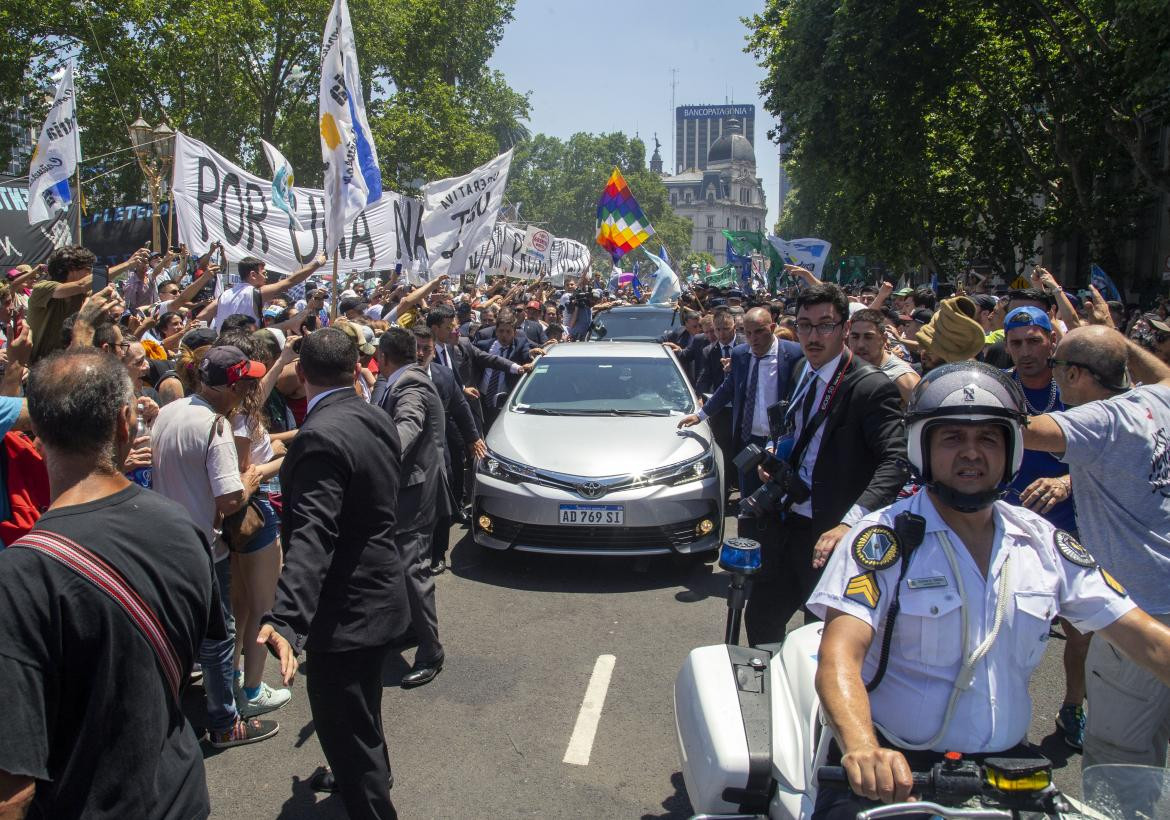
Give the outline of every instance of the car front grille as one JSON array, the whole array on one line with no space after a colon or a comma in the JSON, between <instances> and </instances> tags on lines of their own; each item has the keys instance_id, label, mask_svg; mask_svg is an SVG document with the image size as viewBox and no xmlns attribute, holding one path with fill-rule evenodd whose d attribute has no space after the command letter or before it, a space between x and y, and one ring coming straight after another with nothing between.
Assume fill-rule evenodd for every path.
<instances>
[{"instance_id":1,"label":"car front grille","mask_svg":"<svg viewBox=\"0 0 1170 820\"><path fill-rule=\"evenodd\" d=\"M713 518L718 514L713 511L707 515L670 525L637 527L603 527L529 524L492 516L493 527L490 535L509 544L545 549L583 550L620 552L669 547L681 548L701 539L694 529L703 518Z\"/></svg>"}]
</instances>

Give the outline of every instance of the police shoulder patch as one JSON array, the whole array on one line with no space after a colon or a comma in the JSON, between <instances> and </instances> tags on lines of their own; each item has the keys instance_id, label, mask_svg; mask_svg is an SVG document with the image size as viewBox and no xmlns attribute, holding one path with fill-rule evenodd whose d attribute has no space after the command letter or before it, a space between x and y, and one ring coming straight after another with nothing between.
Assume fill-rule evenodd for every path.
<instances>
[{"instance_id":1,"label":"police shoulder patch","mask_svg":"<svg viewBox=\"0 0 1170 820\"><path fill-rule=\"evenodd\" d=\"M1102 567L1098 567L1101 575L1106 584L1115 592L1122 597L1126 597L1128 593L1124 586L1119 582Z\"/></svg>"},{"instance_id":2,"label":"police shoulder patch","mask_svg":"<svg viewBox=\"0 0 1170 820\"><path fill-rule=\"evenodd\" d=\"M861 604L871 609L875 609L881 594L880 589L873 571L867 571L850 578L845 591L845 598Z\"/></svg>"},{"instance_id":3,"label":"police shoulder patch","mask_svg":"<svg viewBox=\"0 0 1170 820\"><path fill-rule=\"evenodd\" d=\"M891 528L881 525L869 526L861 531L854 541L851 549L854 560L861 566L870 570L883 570L897 563L901 554L896 534Z\"/></svg>"},{"instance_id":4,"label":"police shoulder patch","mask_svg":"<svg viewBox=\"0 0 1170 820\"><path fill-rule=\"evenodd\" d=\"M1061 555L1072 564L1086 568L1094 568L1098 563L1076 538L1066 531L1057 529L1054 534L1054 543Z\"/></svg>"}]
</instances>

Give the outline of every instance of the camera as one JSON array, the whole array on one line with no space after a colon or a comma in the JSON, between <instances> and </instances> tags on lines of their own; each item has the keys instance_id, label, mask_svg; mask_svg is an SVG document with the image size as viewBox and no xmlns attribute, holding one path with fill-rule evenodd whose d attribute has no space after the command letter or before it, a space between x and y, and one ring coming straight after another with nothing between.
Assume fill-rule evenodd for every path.
<instances>
[{"instance_id":1,"label":"camera","mask_svg":"<svg viewBox=\"0 0 1170 820\"><path fill-rule=\"evenodd\" d=\"M801 480L796 470L780 455L774 454L755 444L749 444L733 459L737 469L746 475L760 467L770 475L770 479L752 493L741 500L738 513L741 518L759 518L771 513L786 511L791 505L806 502L811 494L809 488ZM786 443L791 450L791 438L780 443Z\"/></svg>"}]
</instances>

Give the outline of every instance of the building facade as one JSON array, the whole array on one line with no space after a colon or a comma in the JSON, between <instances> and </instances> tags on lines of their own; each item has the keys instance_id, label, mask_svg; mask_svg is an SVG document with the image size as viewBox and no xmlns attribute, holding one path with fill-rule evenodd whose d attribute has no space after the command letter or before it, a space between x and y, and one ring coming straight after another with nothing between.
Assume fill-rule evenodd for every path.
<instances>
[{"instance_id":1,"label":"building facade","mask_svg":"<svg viewBox=\"0 0 1170 820\"><path fill-rule=\"evenodd\" d=\"M746 135L748 142L754 146L755 106L750 104L731 104L727 105L686 105L675 107L676 124L675 160L674 173L678 174L692 170L705 170L710 147L725 134L732 123L738 123L741 135Z\"/></svg>"},{"instance_id":2,"label":"building facade","mask_svg":"<svg viewBox=\"0 0 1170 820\"><path fill-rule=\"evenodd\" d=\"M703 159L704 169L691 169L663 178L673 211L692 221L691 251L711 253L718 267L726 264L726 242L722 230L770 231L772 227L764 224L767 216L766 200L762 180L756 176L756 160L752 143L741 133L738 121L731 121L721 136L712 143Z\"/></svg>"}]
</instances>

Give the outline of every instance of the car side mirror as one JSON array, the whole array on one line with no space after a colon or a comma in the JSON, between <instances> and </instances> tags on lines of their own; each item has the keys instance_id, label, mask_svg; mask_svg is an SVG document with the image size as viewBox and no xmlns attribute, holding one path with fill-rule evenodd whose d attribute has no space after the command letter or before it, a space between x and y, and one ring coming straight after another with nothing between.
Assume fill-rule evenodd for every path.
<instances>
[{"instance_id":1,"label":"car side mirror","mask_svg":"<svg viewBox=\"0 0 1170 820\"><path fill-rule=\"evenodd\" d=\"M605 325L595 323L592 327L592 331L596 339L599 340L603 339L607 334L608 330Z\"/></svg>"},{"instance_id":2,"label":"car side mirror","mask_svg":"<svg viewBox=\"0 0 1170 820\"><path fill-rule=\"evenodd\" d=\"M508 393L504 392L499 392L490 398L490 402L492 407L497 410L502 409L508 398Z\"/></svg>"}]
</instances>

